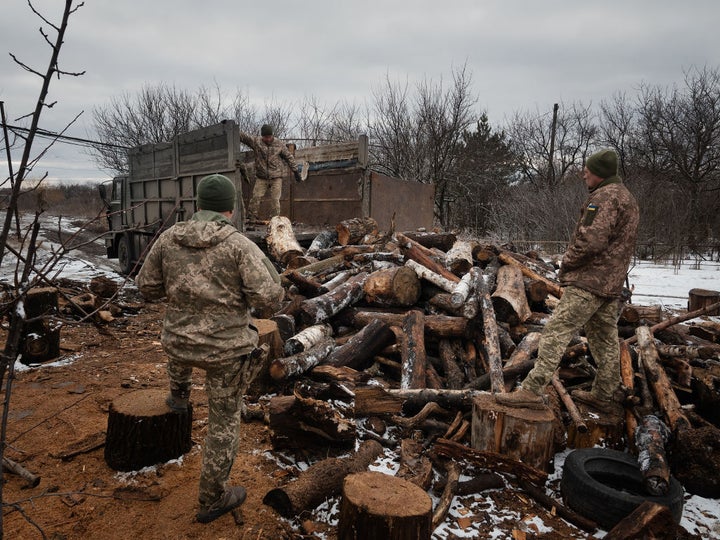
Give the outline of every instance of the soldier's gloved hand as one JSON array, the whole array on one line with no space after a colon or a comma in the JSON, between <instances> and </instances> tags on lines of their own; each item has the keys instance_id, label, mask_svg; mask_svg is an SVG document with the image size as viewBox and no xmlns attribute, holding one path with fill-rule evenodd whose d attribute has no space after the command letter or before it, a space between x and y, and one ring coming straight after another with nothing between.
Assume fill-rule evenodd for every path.
<instances>
[{"instance_id":1,"label":"soldier's gloved hand","mask_svg":"<svg viewBox=\"0 0 720 540\"><path fill-rule=\"evenodd\" d=\"M296 170L293 174L294 174L294 178L297 183L302 182L302 180L300 172Z\"/></svg>"}]
</instances>

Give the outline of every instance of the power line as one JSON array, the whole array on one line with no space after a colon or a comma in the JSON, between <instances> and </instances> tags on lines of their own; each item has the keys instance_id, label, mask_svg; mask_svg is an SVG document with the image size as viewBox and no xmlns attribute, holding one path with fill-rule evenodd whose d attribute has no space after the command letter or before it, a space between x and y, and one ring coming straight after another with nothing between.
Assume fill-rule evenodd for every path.
<instances>
[{"instance_id":1,"label":"power line","mask_svg":"<svg viewBox=\"0 0 720 540\"><path fill-rule=\"evenodd\" d=\"M129 147L110 143L106 143L97 141L64 135L54 132L37 128L35 134L41 137L55 139L70 144L89 147L101 146L105 147L123 149L129 149ZM14 132L29 133L29 129L23 127L0 123L0 127L4 126Z\"/></svg>"}]
</instances>

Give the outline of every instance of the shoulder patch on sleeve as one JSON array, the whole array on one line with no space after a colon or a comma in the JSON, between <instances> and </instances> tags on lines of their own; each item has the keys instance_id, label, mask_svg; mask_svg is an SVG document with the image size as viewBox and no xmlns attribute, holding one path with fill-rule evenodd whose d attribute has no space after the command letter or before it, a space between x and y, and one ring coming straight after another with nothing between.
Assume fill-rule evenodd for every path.
<instances>
[{"instance_id":1,"label":"shoulder patch on sleeve","mask_svg":"<svg viewBox=\"0 0 720 540\"><path fill-rule=\"evenodd\" d=\"M599 209L599 205L593 203L589 203L586 208L584 213L583 222L583 226L590 226L595 218Z\"/></svg>"}]
</instances>

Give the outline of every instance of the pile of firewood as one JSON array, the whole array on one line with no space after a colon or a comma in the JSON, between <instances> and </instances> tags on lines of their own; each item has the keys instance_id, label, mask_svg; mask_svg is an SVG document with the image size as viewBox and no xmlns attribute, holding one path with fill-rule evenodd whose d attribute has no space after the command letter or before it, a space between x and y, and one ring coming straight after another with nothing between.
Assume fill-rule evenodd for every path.
<instances>
[{"instance_id":1,"label":"pile of firewood","mask_svg":"<svg viewBox=\"0 0 720 540\"><path fill-rule=\"evenodd\" d=\"M654 457L646 475L648 487L662 492L670 474L663 452L672 450L663 429L669 428L675 442L686 444L698 430L719 425L717 383L720 377L718 324L710 321L694 327L678 324L720 309L716 301L683 316L667 317L660 308L625 304L620 319L624 394L622 408L617 415L592 412L573 402L568 390L590 386L595 368L584 336L577 336L569 345L551 386L549 416L509 412L495 403L491 394L509 391L533 366L542 329L562 295L555 268L534 253L518 254L512 247L458 239L452 233L382 233L371 218L349 220L317 236L307 251L299 245L286 218L273 218L268 227L267 250L281 270L289 301L272 317L280 331L282 350L275 353L255 394L271 389L276 392L265 412L277 447L351 447L359 438L365 441L351 459L319 463L285 487L268 494L265 500L284 515L296 515L341 490L343 477L366 468L384 447L392 447L402 456L399 476L429 490L434 468L446 471L443 497L434 511L433 525L442 521L455 492L497 486L496 475L480 475L476 487L458 485L458 462L483 466L505 474L545 505L561 507L536 488L544 482L552 455L566 447L591 447L599 442L637 452L651 448ZM589 531L594 524L564 508L570 521ZM530 441L518 440L518 433L533 433ZM659 427L645 419L656 416L661 419ZM315 474L325 479L321 482L307 481ZM644 436L635 438L638 423ZM720 465L716 451L712 465Z\"/></svg>"}]
</instances>

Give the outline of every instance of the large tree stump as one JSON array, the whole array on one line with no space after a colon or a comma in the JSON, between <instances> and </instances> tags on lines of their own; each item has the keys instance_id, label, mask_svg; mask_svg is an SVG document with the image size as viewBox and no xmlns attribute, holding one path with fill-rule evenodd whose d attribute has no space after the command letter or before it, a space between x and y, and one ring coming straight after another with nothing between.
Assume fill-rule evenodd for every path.
<instances>
[{"instance_id":1,"label":"large tree stump","mask_svg":"<svg viewBox=\"0 0 720 540\"><path fill-rule=\"evenodd\" d=\"M480 394L473 399L472 430L471 445L478 450L502 454L544 471L548 471L553 452L554 428L554 415L549 408L542 409L512 408L497 403L492 395Z\"/></svg>"},{"instance_id":2,"label":"large tree stump","mask_svg":"<svg viewBox=\"0 0 720 540\"><path fill-rule=\"evenodd\" d=\"M720 291L709 290L697 288L694 288L689 291L688 310L689 312L704 308L709 305L717 303L720 299ZM720 315L720 307L710 312L706 313L710 316Z\"/></svg>"},{"instance_id":3,"label":"large tree stump","mask_svg":"<svg viewBox=\"0 0 720 540\"><path fill-rule=\"evenodd\" d=\"M115 470L126 471L138 470L144 467L161 463L177 458L191 449L192 408L189 404L187 412L179 413L173 411L164 403L168 391L156 389L143 389L124 394L116 398L110 405L104 456L108 465Z\"/></svg>"},{"instance_id":4,"label":"large tree stump","mask_svg":"<svg viewBox=\"0 0 720 540\"><path fill-rule=\"evenodd\" d=\"M599 414L596 410L589 408L582 403L576 402L581 418L585 428L579 429L579 424L572 423L567 426L567 448L590 448L601 444L613 448L622 448L625 441L623 419L622 413L616 414L603 412Z\"/></svg>"},{"instance_id":5,"label":"large tree stump","mask_svg":"<svg viewBox=\"0 0 720 540\"><path fill-rule=\"evenodd\" d=\"M406 480L376 472L363 472L347 476L343 483L343 494L338 525L338 540L349 540L380 539L387 540L405 539L422 540L431 538L432 508L432 501L426 492L416 485Z\"/></svg>"}]
</instances>

